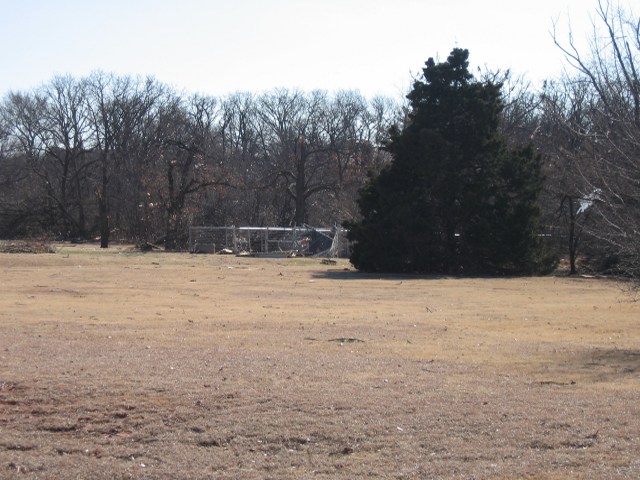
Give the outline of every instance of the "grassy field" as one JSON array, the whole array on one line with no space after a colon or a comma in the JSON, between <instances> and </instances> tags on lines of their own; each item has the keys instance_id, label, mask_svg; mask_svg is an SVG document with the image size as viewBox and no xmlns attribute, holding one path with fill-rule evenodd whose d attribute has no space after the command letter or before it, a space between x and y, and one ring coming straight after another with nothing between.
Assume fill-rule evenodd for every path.
<instances>
[{"instance_id":1,"label":"grassy field","mask_svg":"<svg viewBox=\"0 0 640 480\"><path fill-rule=\"evenodd\" d=\"M54 254L0 254L0 478L175 479L640 479L640 303L632 301L623 284L597 279L556 277L534 278L439 278L367 275L352 271L344 260L328 266L315 259L264 259L154 252L143 254L122 246L102 251L90 246L60 246Z\"/></svg>"}]
</instances>

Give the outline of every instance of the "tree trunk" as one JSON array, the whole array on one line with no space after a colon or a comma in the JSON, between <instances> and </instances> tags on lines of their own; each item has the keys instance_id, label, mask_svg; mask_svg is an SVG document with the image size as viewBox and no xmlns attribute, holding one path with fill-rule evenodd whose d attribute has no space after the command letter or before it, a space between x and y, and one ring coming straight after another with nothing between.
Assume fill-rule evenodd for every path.
<instances>
[{"instance_id":1,"label":"tree trunk","mask_svg":"<svg viewBox=\"0 0 640 480\"><path fill-rule=\"evenodd\" d=\"M167 212L167 217L165 227L165 239L164 243L166 251L173 251L177 249L177 238L176 218L177 214L175 209L170 206Z\"/></svg>"},{"instance_id":2,"label":"tree trunk","mask_svg":"<svg viewBox=\"0 0 640 480\"><path fill-rule=\"evenodd\" d=\"M108 187L108 179L106 165L107 158L103 159L102 174L102 180L101 189L98 200L99 214L100 240L100 248L108 248L109 244L109 239L110 233L108 211L108 201L107 197Z\"/></svg>"},{"instance_id":3,"label":"tree trunk","mask_svg":"<svg viewBox=\"0 0 640 480\"><path fill-rule=\"evenodd\" d=\"M109 226L108 211L106 203L106 199L100 197L99 204L99 214L100 236L100 248L108 248L109 244Z\"/></svg>"},{"instance_id":4,"label":"tree trunk","mask_svg":"<svg viewBox=\"0 0 640 480\"><path fill-rule=\"evenodd\" d=\"M577 243L577 239L575 233L575 228L576 218L573 201L573 197L568 197L569 219L569 251L570 271L570 275L575 275L577 272L576 265Z\"/></svg>"},{"instance_id":5,"label":"tree trunk","mask_svg":"<svg viewBox=\"0 0 640 480\"><path fill-rule=\"evenodd\" d=\"M297 157L295 191L295 226L306 224L306 198L305 194L306 192L305 163L306 159L305 158L306 153L304 145L304 140L302 140L299 147L299 154Z\"/></svg>"}]
</instances>

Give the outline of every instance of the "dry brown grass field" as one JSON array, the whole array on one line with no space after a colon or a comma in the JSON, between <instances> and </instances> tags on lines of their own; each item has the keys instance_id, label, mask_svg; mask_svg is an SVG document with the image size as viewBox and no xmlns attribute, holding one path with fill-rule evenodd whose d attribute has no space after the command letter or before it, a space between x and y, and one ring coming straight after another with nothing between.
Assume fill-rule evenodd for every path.
<instances>
[{"instance_id":1,"label":"dry brown grass field","mask_svg":"<svg viewBox=\"0 0 640 480\"><path fill-rule=\"evenodd\" d=\"M622 283L599 279L557 277L531 278L443 278L367 275L350 270L346 260L327 266L318 259L265 259L155 252L143 254L124 247L101 251L93 246L64 246L49 254L0 254L0 478L51 479L541 479L640 479L640 302L634 302Z\"/></svg>"}]
</instances>

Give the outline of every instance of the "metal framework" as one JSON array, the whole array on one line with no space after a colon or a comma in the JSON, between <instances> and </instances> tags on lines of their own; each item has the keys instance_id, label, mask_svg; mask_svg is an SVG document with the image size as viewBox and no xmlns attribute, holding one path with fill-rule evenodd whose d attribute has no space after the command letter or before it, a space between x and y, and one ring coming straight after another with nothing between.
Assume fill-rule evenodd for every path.
<instances>
[{"instance_id":1,"label":"metal framework","mask_svg":"<svg viewBox=\"0 0 640 480\"><path fill-rule=\"evenodd\" d=\"M305 225L294 227L260 227L244 226L240 227L232 226L219 227L211 226L190 226L189 231L189 252L194 253L227 253L266 256L304 256L345 257L349 256L349 246L346 236L346 230L341 228L318 228Z\"/></svg>"}]
</instances>

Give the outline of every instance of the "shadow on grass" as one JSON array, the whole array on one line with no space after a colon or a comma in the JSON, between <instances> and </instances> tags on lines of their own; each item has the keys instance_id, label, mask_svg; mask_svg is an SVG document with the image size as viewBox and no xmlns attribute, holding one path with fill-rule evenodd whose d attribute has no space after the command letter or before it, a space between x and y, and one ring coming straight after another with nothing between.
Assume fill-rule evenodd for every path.
<instances>
[{"instance_id":1,"label":"shadow on grass","mask_svg":"<svg viewBox=\"0 0 640 480\"><path fill-rule=\"evenodd\" d=\"M359 271L352 268L342 268L336 267L314 273L313 277L336 280L400 280L404 281L417 280L480 280L503 279L521 279L537 277L537 278L558 276L559 277L574 278L579 280L583 277L549 274L524 274L476 273L433 274L415 273L392 273L376 272L372 273ZM597 277L584 277L589 280Z\"/></svg>"},{"instance_id":2,"label":"shadow on grass","mask_svg":"<svg viewBox=\"0 0 640 480\"><path fill-rule=\"evenodd\" d=\"M378 280L401 281L424 280L450 279L465 278L461 277L437 275L415 274L373 273L361 272L357 270L335 268L317 272L313 274L313 278L319 279L342 280Z\"/></svg>"},{"instance_id":3,"label":"shadow on grass","mask_svg":"<svg viewBox=\"0 0 640 480\"><path fill-rule=\"evenodd\" d=\"M611 374L618 376L635 375L640 374L640 350L624 349L602 349L600 348L588 353L584 363L586 369L600 370L604 369L609 370Z\"/></svg>"},{"instance_id":4,"label":"shadow on grass","mask_svg":"<svg viewBox=\"0 0 640 480\"><path fill-rule=\"evenodd\" d=\"M570 358L564 358L556 363L558 368L567 372L571 372L591 382L598 383L613 383L617 384L627 381L640 381L640 350L632 349L606 348L595 348L586 350L578 355L574 355ZM557 384L570 384L550 381L542 383Z\"/></svg>"}]
</instances>

